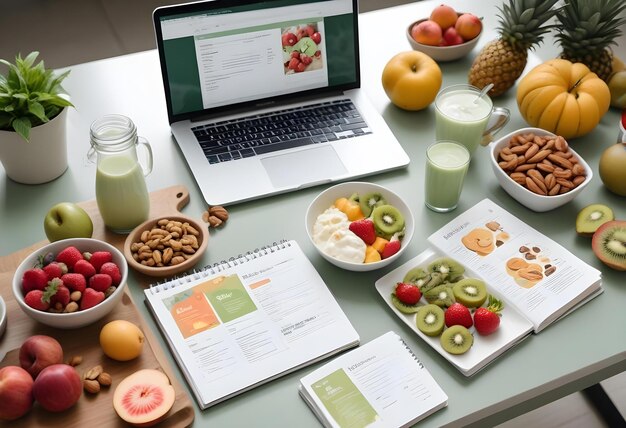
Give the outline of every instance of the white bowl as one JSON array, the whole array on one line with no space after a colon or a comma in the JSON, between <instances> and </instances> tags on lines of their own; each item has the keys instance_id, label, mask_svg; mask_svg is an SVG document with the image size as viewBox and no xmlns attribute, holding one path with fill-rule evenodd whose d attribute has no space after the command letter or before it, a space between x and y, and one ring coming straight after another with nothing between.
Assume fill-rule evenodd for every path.
<instances>
[{"instance_id":1,"label":"white bowl","mask_svg":"<svg viewBox=\"0 0 626 428\"><path fill-rule=\"evenodd\" d=\"M79 328L93 323L107 315L120 301L124 293L128 274L128 266L122 253L115 247L103 241L89 238L72 238L53 242L35 251L22 261L15 272L12 283L13 294L19 306L27 315L35 320L52 327L64 329L70 329ZM38 256L51 252L55 255L67 246L74 246L81 252L109 251L112 255L112 260L119 268L121 275L121 281L114 292L102 302L91 308L70 313L56 313L40 311L32 308L25 303L21 283L24 272L36 265Z\"/></svg>"},{"instance_id":2,"label":"white bowl","mask_svg":"<svg viewBox=\"0 0 626 428\"><path fill-rule=\"evenodd\" d=\"M581 165L585 168L586 174L586 180L569 192L563 194L551 196L545 196L537 194L527 189L516 182L498 165L498 156L500 151L507 146L511 138L516 135L521 134L533 133L540 136L554 136L556 135L540 128L528 127L517 130L506 135L489 145L491 150L490 157L493 171L501 186L509 195L528 208L537 212L543 212L551 210L563 205L574 199L589 183L593 176L593 172L587 163L570 147L569 149Z\"/></svg>"},{"instance_id":3,"label":"white bowl","mask_svg":"<svg viewBox=\"0 0 626 428\"><path fill-rule=\"evenodd\" d=\"M7 311L6 304L1 295L0 298L0 339L4 333L6 329L7 323Z\"/></svg>"},{"instance_id":4,"label":"white bowl","mask_svg":"<svg viewBox=\"0 0 626 428\"><path fill-rule=\"evenodd\" d=\"M305 218L305 225L308 236L311 242L323 257L332 264L344 269L354 271L372 271L386 266L398 259L408 246L412 238L414 231L414 222L412 213L408 205L397 194L382 186L366 182L346 182L338 184L327 189L322 192L312 201L307 210ZM379 192L384 196L388 203L396 207L403 215L405 219L405 233L402 239L400 250L392 256L377 262L367 263L353 263L340 260L326 254L316 245L313 239L312 233L314 225L318 216L334 204L335 200L342 197L350 197L354 192L363 195L371 192Z\"/></svg>"},{"instance_id":5,"label":"white bowl","mask_svg":"<svg viewBox=\"0 0 626 428\"><path fill-rule=\"evenodd\" d=\"M424 18L410 24L407 28L406 35L411 47L415 50L422 52L426 54L436 61L443 62L453 61L463 57L473 50L482 34L482 30L476 37L459 45L447 46L438 46L426 45L418 42L411 36L411 29L416 25L428 19Z\"/></svg>"}]
</instances>

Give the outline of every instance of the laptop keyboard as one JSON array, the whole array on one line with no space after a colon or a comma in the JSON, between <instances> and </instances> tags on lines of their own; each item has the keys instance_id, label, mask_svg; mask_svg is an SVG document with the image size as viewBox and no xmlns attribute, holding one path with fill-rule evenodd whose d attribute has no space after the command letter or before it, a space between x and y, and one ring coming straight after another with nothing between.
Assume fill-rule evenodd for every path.
<instances>
[{"instance_id":1,"label":"laptop keyboard","mask_svg":"<svg viewBox=\"0 0 626 428\"><path fill-rule=\"evenodd\" d=\"M355 106L349 99L326 102L246 117L241 119L225 121L194 127L192 129L210 164L229 161L296 147L354 137L372 133Z\"/></svg>"}]
</instances>

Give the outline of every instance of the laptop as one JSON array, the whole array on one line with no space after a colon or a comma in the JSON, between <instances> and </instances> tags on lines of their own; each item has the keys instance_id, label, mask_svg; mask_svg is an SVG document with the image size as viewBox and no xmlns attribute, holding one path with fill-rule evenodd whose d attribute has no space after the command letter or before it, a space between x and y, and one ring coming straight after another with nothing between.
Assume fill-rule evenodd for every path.
<instances>
[{"instance_id":1,"label":"laptop","mask_svg":"<svg viewBox=\"0 0 626 428\"><path fill-rule=\"evenodd\" d=\"M153 19L171 131L207 203L211 205L227 205L322 184L342 181L407 166L409 158L380 115L368 101L360 86L358 31L358 0L215 0L160 7L153 12Z\"/></svg>"}]
</instances>

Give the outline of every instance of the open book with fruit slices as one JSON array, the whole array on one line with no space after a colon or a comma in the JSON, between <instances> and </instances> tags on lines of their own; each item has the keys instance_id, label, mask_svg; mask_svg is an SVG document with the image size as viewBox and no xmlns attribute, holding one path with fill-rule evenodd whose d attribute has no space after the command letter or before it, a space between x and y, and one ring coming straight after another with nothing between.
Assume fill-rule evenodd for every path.
<instances>
[{"instance_id":1,"label":"open book with fruit slices","mask_svg":"<svg viewBox=\"0 0 626 428\"><path fill-rule=\"evenodd\" d=\"M512 306L502 303L501 295L486 284L477 273L446 256L428 249L376 281L376 288L383 299L402 321L406 324L427 343L466 376L471 376L533 332L533 324ZM498 310L490 311L499 305ZM418 295L414 289L420 290Z\"/></svg>"}]
</instances>

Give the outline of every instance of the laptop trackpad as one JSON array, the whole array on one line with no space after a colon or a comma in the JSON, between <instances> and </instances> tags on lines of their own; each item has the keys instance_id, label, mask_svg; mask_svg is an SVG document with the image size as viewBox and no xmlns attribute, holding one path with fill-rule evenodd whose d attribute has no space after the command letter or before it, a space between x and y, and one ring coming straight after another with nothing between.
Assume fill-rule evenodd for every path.
<instances>
[{"instance_id":1,"label":"laptop trackpad","mask_svg":"<svg viewBox=\"0 0 626 428\"><path fill-rule=\"evenodd\" d=\"M343 175L348 172L332 146L324 146L268 157L261 159L262 164L266 170L273 185L278 188L299 186L306 184L320 182Z\"/></svg>"}]
</instances>

